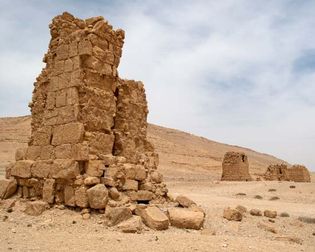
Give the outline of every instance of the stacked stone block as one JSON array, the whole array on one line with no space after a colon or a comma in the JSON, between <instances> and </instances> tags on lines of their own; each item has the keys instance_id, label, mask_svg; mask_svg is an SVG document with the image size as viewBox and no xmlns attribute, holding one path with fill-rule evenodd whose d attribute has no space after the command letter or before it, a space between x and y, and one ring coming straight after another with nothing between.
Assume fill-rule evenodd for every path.
<instances>
[{"instance_id":1,"label":"stacked stone block","mask_svg":"<svg viewBox=\"0 0 315 252\"><path fill-rule=\"evenodd\" d=\"M158 163L158 157L150 143L146 140L148 110L144 87L141 82L120 79L117 71L124 41L124 30L113 30L111 25L101 17L97 17L81 20L68 13L64 13L53 19L50 26L51 38L48 51L43 60L46 64L34 85L33 97L30 106L32 114L32 132L28 147L17 151L16 162L11 171L11 176L16 179L19 195L24 198L39 198L50 204L63 204L73 207L100 209L105 209L107 205L114 207L122 206L130 202L155 203L164 203L167 199L167 190L160 173L156 170Z\"/></svg>"}]
</instances>

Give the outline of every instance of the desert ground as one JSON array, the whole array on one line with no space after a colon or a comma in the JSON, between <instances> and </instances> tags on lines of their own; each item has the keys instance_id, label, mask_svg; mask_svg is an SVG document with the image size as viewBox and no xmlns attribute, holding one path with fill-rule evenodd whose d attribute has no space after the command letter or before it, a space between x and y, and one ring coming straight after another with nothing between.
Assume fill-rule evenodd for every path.
<instances>
[{"instance_id":1,"label":"desert ground","mask_svg":"<svg viewBox=\"0 0 315 252\"><path fill-rule=\"evenodd\" d=\"M250 172L255 178L263 173L268 165L274 163L285 162L272 156L240 147L218 143L186 133L149 124L148 135L160 156L159 170L163 173L170 195L175 196L182 194L192 199L206 211L206 221L203 229L199 231L170 228L165 231L154 231L146 229L140 234L125 234L104 225L102 214L92 213L91 218L87 220L82 219L80 212L61 207L55 207L45 211L42 215L35 217L24 214L23 209L26 204L22 200L11 199L0 202L0 251L101 251L105 250L114 251L315 251L315 177L313 172L311 183L303 183L268 181L238 182L220 182L222 158L225 152L231 150L244 151L248 156L250 164ZM13 162L15 149L26 145L30 132L30 116L12 118L0 118L0 176L4 176L4 168L9 162ZM227 207L235 207L242 204L248 210L256 208L262 211L267 209L278 211L278 216L274 219L261 216L252 216L247 212L241 222L229 221L223 218L223 210ZM282 212L288 213L289 217L279 217Z\"/></svg>"}]
</instances>

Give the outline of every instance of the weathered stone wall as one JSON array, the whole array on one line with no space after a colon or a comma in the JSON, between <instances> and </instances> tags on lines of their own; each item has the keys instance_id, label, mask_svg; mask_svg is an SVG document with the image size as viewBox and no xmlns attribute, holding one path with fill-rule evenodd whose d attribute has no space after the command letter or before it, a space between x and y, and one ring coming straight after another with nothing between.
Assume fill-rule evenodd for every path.
<instances>
[{"instance_id":1,"label":"weathered stone wall","mask_svg":"<svg viewBox=\"0 0 315 252\"><path fill-rule=\"evenodd\" d=\"M245 153L233 152L227 152L224 157L222 164L222 175L221 180L234 181L251 181L252 179L249 173L249 166L248 159Z\"/></svg>"},{"instance_id":2,"label":"weathered stone wall","mask_svg":"<svg viewBox=\"0 0 315 252\"><path fill-rule=\"evenodd\" d=\"M264 179L269 180L287 181L302 182L311 182L311 179L310 174L308 170L305 166L299 165L294 165L288 169L287 165L283 164L277 164L275 165L270 165L267 169L265 174L264 175Z\"/></svg>"},{"instance_id":3,"label":"weathered stone wall","mask_svg":"<svg viewBox=\"0 0 315 252\"><path fill-rule=\"evenodd\" d=\"M17 181L19 193L24 198L41 198L51 204L55 203L86 208L104 209L106 205L119 206L131 202L165 202L167 198L167 189L162 180L162 175L157 172L158 158L152 146L146 139L147 129L147 115L148 111L144 87L140 82L119 79L117 70L122 52L124 34L122 30L113 30L111 25L101 17L79 20L68 13L64 13L54 18L50 26L52 36L47 53L44 58L46 65L36 81L31 104L32 120L32 133L28 148L24 151L19 150L16 164L12 167L11 174ZM102 195L101 201L97 195Z\"/></svg>"}]
</instances>

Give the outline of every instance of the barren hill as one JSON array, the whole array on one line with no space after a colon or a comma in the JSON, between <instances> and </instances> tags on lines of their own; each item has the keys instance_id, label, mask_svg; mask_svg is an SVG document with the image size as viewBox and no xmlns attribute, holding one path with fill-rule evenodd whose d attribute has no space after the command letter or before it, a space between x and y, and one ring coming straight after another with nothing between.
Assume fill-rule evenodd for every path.
<instances>
[{"instance_id":1,"label":"barren hill","mask_svg":"<svg viewBox=\"0 0 315 252\"><path fill-rule=\"evenodd\" d=\"M160 156L160 168L166 179L192 180L215 179L219 179L221 172L221 165L222 159L226 151L236 150L245 152L248 156L250 165L250 172L253 174L264 172L267 166L272 163L285 162L270 155L259 153L249 149L220 143L177 130L162 127L150 124L148 130L148 135L149 139L154 145ZM15 148L26 146L30 133L30 128L31 116L23 116L21 117L14 117L0 118L0 173L3 172L3 167L9 162L14 160Z\"/></svg>"}]
</instances>

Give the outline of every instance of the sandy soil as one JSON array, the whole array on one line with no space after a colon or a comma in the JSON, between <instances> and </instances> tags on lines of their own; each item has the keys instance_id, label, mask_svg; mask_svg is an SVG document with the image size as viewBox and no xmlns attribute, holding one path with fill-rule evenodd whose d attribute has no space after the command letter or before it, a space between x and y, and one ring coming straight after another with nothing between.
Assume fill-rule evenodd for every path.
<instances>
[{"instance_id":1,"label":"sandy soil","mask_svg":"<svg viewBox=\"0 0 315 252\"><path fill-rule=\"evenodd\" d=\"M0 213L0 246L2 251L103 251L104 249L112 251L256 251L314 251L315 245L315 224L304 223L296 219L300 216L315 217L315 183L267 182L221 182L199 181L181 182L167 182L172 195L185 194L194 200L206 210L207 216L204 230L199 231L183 230L172 228L166 231L157 231L147 230L140 234L123 234L115 230L107 228L102 224L102 214L93 214L90 220L83 220L79 212L74 212L68 209L62 210L55 208L48 210L38 217L31 217L21 212L24 202L18 202L11 213L7 212L9 202L2 202ZM252 216L247 213L241 222L228 221L222 218L223 209L228 206L234 207L240 204L248 208L257 208L261 210L270 209L289 213L290 217L277 217L274 223L269 222L269 218ZM277 230L276 234L261 229L256 225L263 222ZM280 200L272 201L268 200L273 196L278 196ZM253 199L256 194L262 195L263 199ZM235 196L239 192L247 194L244 196ZM290 190L289 186L294 184L296 188ZM277 190L274 192L267 192L271 188ZM293 242L288 240L293 238Z\"/></svg>"}]
</instances>

